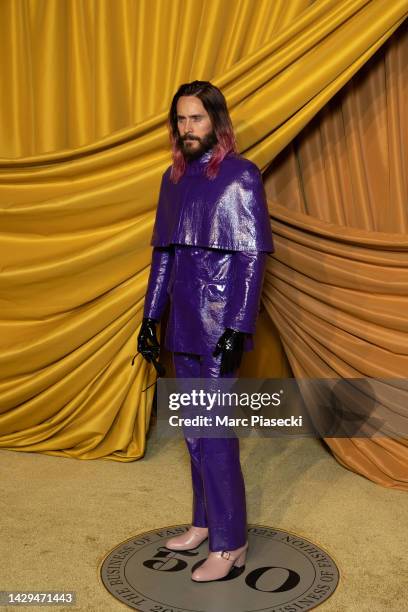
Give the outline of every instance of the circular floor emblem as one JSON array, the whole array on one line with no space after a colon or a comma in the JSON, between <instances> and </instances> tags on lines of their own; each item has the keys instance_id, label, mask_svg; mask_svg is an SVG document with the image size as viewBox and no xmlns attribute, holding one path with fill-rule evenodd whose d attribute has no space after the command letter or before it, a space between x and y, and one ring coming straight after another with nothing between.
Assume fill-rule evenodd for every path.
<instances>
[{"instance_id":1,"label":"circular floor emblem","mask_svg":"<svg viewBox=\"0 0 408 612\"><path fill-rule=\"evenodd\" d=\"M187 530L190 525L179 525L146 532L130 539L114 548L104 560L100 569L103 583L112 595L132 608L142 612L291 612L311 610L332 595L338 584L339 572L333 560L325 550L302 537L286 531L258 525L249 525L248 534L249 547L244 570L235 572L227 580L204 583L197 583L191 580L191 569L204 560L208 553L207 540L195 550L180 552L171 551L165 547L166 540Z\"/></svg>"}]
</instances>

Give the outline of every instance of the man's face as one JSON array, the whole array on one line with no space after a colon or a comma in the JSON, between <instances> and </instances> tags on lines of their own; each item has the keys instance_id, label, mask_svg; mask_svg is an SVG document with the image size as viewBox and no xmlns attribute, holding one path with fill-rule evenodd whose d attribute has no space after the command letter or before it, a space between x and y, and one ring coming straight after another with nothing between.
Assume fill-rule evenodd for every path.
<instances>
[{"instance_id":1,"label":"man's face","mask_svg":"<svg viewBox=\"0 0 408 612\"><path fill-rule=\"evenodd\" d=\"M216 134L213 130L211 120L200 99L195 96L181 96L177 102L177 123L179 135L179 145L186 159L190 161L199 157L214 146L217 142Z\"/></svg>"}]
</instances>

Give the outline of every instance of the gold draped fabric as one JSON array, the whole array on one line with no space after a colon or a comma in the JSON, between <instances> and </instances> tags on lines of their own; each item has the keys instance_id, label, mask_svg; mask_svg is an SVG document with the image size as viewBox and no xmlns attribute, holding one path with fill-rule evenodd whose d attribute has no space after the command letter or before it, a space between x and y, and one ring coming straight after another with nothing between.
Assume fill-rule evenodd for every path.
<instances>
[{"instance_id":1,"label":"gold draped fabric","mask_svg":"<svg viewBox=\"0 0 408 612\"><path fill-rule=\"evenodd\" d=\"M149 244L161 174L170 162L165 120L171 98L180 83L195 79L211 79L226 95L241 152L264 170L388 39L408 15L408 0L318 0L314 1L224 0L91 0L5 1L0 6L0 119L2 130L0 145L1 264L0 287L0 447L87 459L106 458L127 462L143 456L154 388L141 391L154 380L154 371L139 357L131 368L142 311L151 254ZM315 198L288 200L272 179L271 214L278 249L269 268L263 303L279 329L293 371L314 375L306 358L298 356L305 334L282 315L283 304L302 300L299 312L305 317L309 288L299 280L308 275L315 290L315 302L321 300L323 278L311 256L307 258L309 226L319 227L328 254L345 243L326 234L340 230L348 237L351 226L362 230L361 242L352 243L364 258L366 240L383 240L376 225L360 225L354 221L365 216L350 212L354 205L347 188L322 204ZM361 447L353 458L341 439L332 450L343 464L374 479L373 450ZM388 450L388 485L400 486L403 481L390 467L399 457ZM398 247L393 267L403 268L403 248ZM365 274L356 250L354 274ZM344 295L339 294L330 306L335 314ZM379 248L377 269L390 250ZM333 206L349 215L329 218ZM288 257L297 261L290 278ZM382 294L374 278L369 290ZM397 149L393 151L395 163L403 165ZM379 320L382 315L383 302L377 302ZM327 364L333 355L326 346Z\"/></svg>"},{"instance_id":2,"label":"gold draped fabric","mask_svg":"<svg viewBox=\"0 0 408 612\"><path fill-rule=\"evenodd\" d=\"M264 292L264 305L277 326L295 377L335 378L367 377L391 380L385 397L392 398L399 379L406 379L408 371L408 174L405 161L408 157L408 116L405 109L408 92L408 19L359 72L313 119L308 125L273 161L264 176L277 244L275 256L269 267ZM408 399L405 388L402 406L394 405L388 424L396 437L377 436L373 438L327 438L326 442L342 464L384 486L408 490Z\"/></svg>"}]
</instances>

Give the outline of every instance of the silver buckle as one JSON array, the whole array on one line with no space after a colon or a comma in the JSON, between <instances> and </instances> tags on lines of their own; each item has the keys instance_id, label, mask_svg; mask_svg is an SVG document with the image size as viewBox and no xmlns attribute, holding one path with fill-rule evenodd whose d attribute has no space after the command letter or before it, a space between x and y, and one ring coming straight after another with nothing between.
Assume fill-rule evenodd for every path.
<instances>
[{"instance_id":1,"label":"silver buckle","mask_svg":"<svg viewBox=\"0 0 408 612\"><path fill-rule=\"evenodd\" d=\"M221 556L222 557L228 560L230 559L230 552L226 551L222 551Z\"/></svg>"}]
</instances>

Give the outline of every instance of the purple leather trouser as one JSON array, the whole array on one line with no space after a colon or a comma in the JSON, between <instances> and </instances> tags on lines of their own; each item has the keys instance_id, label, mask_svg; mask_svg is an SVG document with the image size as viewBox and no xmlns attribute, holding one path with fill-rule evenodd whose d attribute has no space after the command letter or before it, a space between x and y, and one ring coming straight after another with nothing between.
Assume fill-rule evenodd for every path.
<instances>
[{"instance_id":1,"label":"purple leather trouser","mask_svg":"<svg viewBox=\"0 0 408 612\"><path fill-rule=\"evenodd\" d=\"M234 550L244 545L247 540L247 525L245 487L239 456L239 441L238 437L226 438L185 438L190 455L193 492L193 502L192 525L209 528L209 551ZM201 355L173 352L173 361L177 378L219 378L221 356ZM229 378L238 376L235 372L224 376Z\"/></svg>"}]
</instances>

